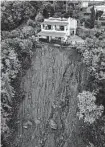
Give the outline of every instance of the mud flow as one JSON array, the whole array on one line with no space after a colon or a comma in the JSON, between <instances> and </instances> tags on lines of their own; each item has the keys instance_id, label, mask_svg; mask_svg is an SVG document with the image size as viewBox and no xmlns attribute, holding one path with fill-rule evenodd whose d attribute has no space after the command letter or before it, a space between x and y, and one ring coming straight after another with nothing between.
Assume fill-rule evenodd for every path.
<instances>
[{"instance_id":1,"label":"mud flow","mask_svg":"<svg viewBox=\"0 0 105 147\"><path fill-rule=\"evenodd\" d=\"M77 108L77 95L79 91L84 88L84 84L86 79L86 71L82 64L79 56L74 49L59 49L56 47L49 45L42 45L42 47L37 49L33 56L31 65L25 76L22 79L21 84L21 88L24 90L25 98L21 104L17 115L18 119L18 130L14 142L11 146L14 147L86 147L79 133L79 121L76 116Z\"/></svg>"}]
</instances>

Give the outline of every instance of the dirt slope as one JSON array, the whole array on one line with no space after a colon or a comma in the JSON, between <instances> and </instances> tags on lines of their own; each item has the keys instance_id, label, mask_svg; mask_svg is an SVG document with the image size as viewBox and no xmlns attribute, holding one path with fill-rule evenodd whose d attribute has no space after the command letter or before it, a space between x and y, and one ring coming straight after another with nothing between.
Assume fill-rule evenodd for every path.
<instances>
[{"instance_id":1,"label":"dirt slope","mask_svg":"<svg viewBox=\"0 0 105 147\"><path fill-rule=\"evenodd\" d=\"M42 48L38 48L32 59L32 64L30 68L22 79L21 84L22 89L24 89L25 93L25 98L21 104L18 113L18 131L15 138L14 143L12 143L11 147L85 147L85 143L80 135L80 125L78 120L76 116L77 108L77 100L76 96L81 89L85 88L86 78L87 80L86 71L81 62L80 57L76 52L76 51L72 49L60 50L56 47L52 47L51 45L43 44Z\"/></svg>"}]
</instances>

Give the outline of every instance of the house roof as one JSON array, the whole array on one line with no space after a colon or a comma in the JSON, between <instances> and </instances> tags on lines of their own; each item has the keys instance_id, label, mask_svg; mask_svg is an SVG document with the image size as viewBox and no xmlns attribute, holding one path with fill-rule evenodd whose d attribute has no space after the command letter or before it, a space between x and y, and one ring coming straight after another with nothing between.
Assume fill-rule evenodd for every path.
<instances>
[{"instance_id":1,"label":"house roof","mask_svg":"<svg viewBox=\"0 0 105 147\"><path fill-rule=\"evenodd\" d=\"M58 18L53 17L49 17L49 20L55 20L59 21L63 20L64 21L68 21L68 19L66 18L56 17ZM46 19L45 20L46 22ZM47 18L47 20L48 20L48 19Z\"/></svg>"},{"instance_id":2,"label":"house roof","mask_svg":"<svg viewBox=\"0 0 105 147\"><path fill-rule=\"evenodd\" d=\"M41 24L54 25L64 25L62 26L68 25L68 22L66 21L62 21L52 20L48 20L50 21L45 21Z\"/></svg>"},{"instance_id":3,"label":"house roof","mask_svg":"<svg viewBox=\"0 0 105 147\"><path fill-rule=\"evenodd\" d=\"M37 34L39 35L46 36L59 37L63 37L67 34L65 32L61 32L51 31L42 31Z\"/></svg>"}]
</instances>

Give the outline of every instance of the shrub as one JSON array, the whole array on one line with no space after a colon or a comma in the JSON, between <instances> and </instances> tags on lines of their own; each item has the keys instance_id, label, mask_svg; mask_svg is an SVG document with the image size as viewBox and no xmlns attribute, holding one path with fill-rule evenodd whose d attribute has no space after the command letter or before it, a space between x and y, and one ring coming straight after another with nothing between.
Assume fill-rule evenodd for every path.
<instances>
[{"instance_id":1,"label":"shrub","mask_svg":"<svg viewBox=\"0 0 105 147\"><path fill-rule=\"evenodd\" d=\"M60 12L56 12L58 13L55 13L53 17L57 18L62 16L62 13Z\"/></svg>"},{"instance_id":2,"label":"shrub","mask_svg":"<svg viewBox=\"0 0 105 147\"><path fill-rule=\"evenodd\" d=\"M2 127L1 132L2 134L5 138L8 137L8 136L10 132L8 125L8 123L11 118L11 107L9 107L13 104L12 103L15 93L13 86L11 85L11 81L16 78L17 75L20 68L20 62L19 62L17 53L16 53L14 48L9 45L10 41L8 38L8 40L2 41L1 46L2 46L2 50L1 54L2 52L1 60L2 64L1 69L2 73L1 78L1 107L2 107L1 111L2 115L1 119Z\"/></svg>"},{"instance_id":3,"label":"shrub","mask_svg":"<svg viewBox=\"0 0 105 147\"><path fill-rule=\"evenodd\" d=\"M10 38L15 38L20 36L20 32L18 30L14 30L10 32L9 35Z\"/></svg>"},{"instance_id":4,"label":"shrub","mask_svg":"<svg viewBox=\"0 0 105 147\"><path fill-rule=\"evenodd\" d=\"M27 2L19 1L14 2L16 1L10 2L11 1L7 2L9 1L5 2L6 1L2 2L1 9L1 26L2 30L11 30L15 28L20 25L23 21L24 20L26 20L30 18L34 19L36 15L36 8L32 6L30 2L26 1Z\"/></svg>"},{"instance_id":5,"label":"shrub","mask_svg":"<svg viewBox=\"0 0 105 147\"><path fill-rule=\"evenodd\" d=\"M36 26L36 22L31 19L30 18L27 22L27 25L30 26L35 27Z\"/></svg>"},{"instance_id":6,"label":"shrub","mask_svg":"<svg viewBox=\"0 0 105 147\"><path fill-rule=\"evenodd\" d=\"M82 93L78 93L80 94L76 97L80 100L79 101L78 105L79 111L77 114L79 118L79 119L83 119L85 123L86 122L91 124L102 115L104 108L102 105L98 106L95 104L96 98L94 95L95 94L88 91L83 91Z\"/></svg>"},{"instance_id":7,"label":"shrub","mask_svg":"<svg viewBox=\"0 0 105 147\"><path fill-rule=\"evenodd\" d=\"M23 27L21 31L24 37L24 38L28 38L30 36L35 35L35 31L33 27L29 26L24 26L26 27Z\"/></svg>"},{"instance_id":8,"label":"shrub","mask_svg":"<svg viewBox=\"0 0 105 147\"><path fill-rule=\"evenodd\" d=\"M39 12L35 18L35 21L39 22L43 22L44 18L42 14Z\"/></svg>"},{"instance_id":9,"label":"shrub","mask_svg":"<svg viewBox=\"0 0 105 147\"><path fill-rule=\"evenodd\" d=\"M50 14L51 18L54 14L54 9L53 5L49 4L51 3L46 3L44 6L43 12L43 16L46 18L50 17L49 16Z\"/></svg>"}]
</instances>

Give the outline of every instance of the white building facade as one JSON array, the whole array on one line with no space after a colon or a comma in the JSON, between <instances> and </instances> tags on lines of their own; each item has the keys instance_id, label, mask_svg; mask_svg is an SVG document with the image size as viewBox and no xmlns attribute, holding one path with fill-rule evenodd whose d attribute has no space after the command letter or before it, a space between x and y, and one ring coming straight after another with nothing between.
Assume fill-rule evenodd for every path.
<instances>
[{"instance_id":1,"label":"white building facade","mask_svg":"<svg viewBox=\"0 0 105 147\"><path fill-rule=\"evenodd\" d=\"M38 37L41 38L46 38L50 41L52 39L58 39L64 42L66 41L69 36L72 36L76 34L77 25L77 21L75 19L68 17L70 18L54 18L50 17L49 19L45 19L43 23L41 23L41 32L38 33Z\"/></svg>"}]
</instances>

